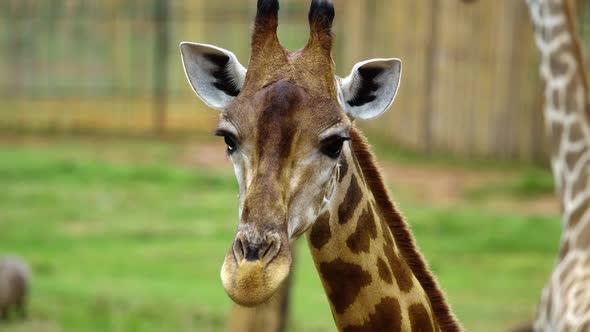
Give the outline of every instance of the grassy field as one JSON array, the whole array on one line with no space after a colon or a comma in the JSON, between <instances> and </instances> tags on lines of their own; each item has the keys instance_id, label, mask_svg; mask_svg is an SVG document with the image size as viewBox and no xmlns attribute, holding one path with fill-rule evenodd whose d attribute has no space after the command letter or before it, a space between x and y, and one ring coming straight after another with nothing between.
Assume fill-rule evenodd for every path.
<instances>
[{"instance_id":1,"label":"grassy field","mask_svg":"<svg viewBox=\"0 0 590 332\"><path fill-rule=\"evenodd\" d=\"M184 161L192 143L97 139L76 141L61 139L0 139L0 252L22 255L31 263L34 273L30 320L0 327L0 331L96 331L222 331L230 303L221 286L219 271L237 224L236 184L227 162L215 167L197 167ZM487 203L499 196L518 205L551 191L549 172L513 168L509 180L469 190L458 202L444 206L414 198L404 187L393 184L400 207L411 224L419 244L445 290L456 313L468 331L501 331L529 319L556 257L559 228L557 215L501 208ZM299 247L290 331L335 331L324 294L303 239ZM409 167L425 168L424 161L412 160ZM477 177L486 177L490 170L471 171ZM395 156L380 156L395 163ZM219 145L218 155L223 155L223 148Z\"/></svg>"}]
</instances>

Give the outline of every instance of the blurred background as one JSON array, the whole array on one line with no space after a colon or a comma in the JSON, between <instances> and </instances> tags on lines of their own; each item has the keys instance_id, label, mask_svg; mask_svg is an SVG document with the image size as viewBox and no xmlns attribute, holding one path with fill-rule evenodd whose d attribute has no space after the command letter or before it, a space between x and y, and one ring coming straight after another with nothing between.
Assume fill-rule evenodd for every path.
<instances>
[{"instance_id":1,"label":"blurred background","mask_svg":"<svg viewBox=\"0 0 590 332\"><path fill-rule=\"evenodd\" d=\"M185 79L177 44L184 40L214 44L233 51L244 65L248 62L250 25L256 1L155 0L0 0L0 254L19 254L29 262L34 275L28 320L0 325L0 331L223 331L231 303L222 288L218 273L237 226L237 186L222 142L211 135L218 115L195 97ZM543 122L542 91L532 27L525 1L337 0L334 55L338 74L345 77L356 62L375 57L400 57L404 62L404 74L398 97L390 111L378 121L360 124L373 144L393 196L413 228L419 244L464 326L470 331L498 331L530 320L556 257L560 233L559 209L548 164L548 148ZM304 240L300 240L289 326L290 331L335 331L333 319ZM307 13L309 0L282 0L279 37L289 50L303 47L308 37ZM590 53L590 1L576 0L579 32L588 57Z\"/></svg>"}]
</instances>

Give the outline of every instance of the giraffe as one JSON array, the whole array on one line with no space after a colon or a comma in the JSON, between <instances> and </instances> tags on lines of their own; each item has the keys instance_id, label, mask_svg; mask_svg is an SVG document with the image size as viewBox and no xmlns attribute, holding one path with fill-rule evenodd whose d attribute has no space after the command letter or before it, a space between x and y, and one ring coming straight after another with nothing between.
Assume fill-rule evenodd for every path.
<instances>
[{"instance_id":1,"label":"giraffe","mask_svg":"<svg viewBox=\"0 0 590 332\"><path fill-rule=\"evenodd\" d=\"M250 308L234 304L229 312L227 328L227 332L281 332L286 330L290 298L290 293L292 285L292 276L290 276L283 286L273 298L273 300L268 302L263 305Z\"/></svg>"},{"instance_id":2,"label":"giraffe","mask_svg":"<svg viewBox=\"0 0 590 332\"><path fill-rule=\"evenodd\" d=\"M540 73L545 83L545 101L544 112L547 131L550 137L552 150L551 163L562 211L562 233L560 243L560 251L556 264L548 282L543 291L533 325L534 331L590 331L590 162L590 134L589 117L590 113L589 92L582 51L575 30L575 21L570 3L566 0L527 0L530 12L535 28L535 40L541 55Z\"/></svg>"},{"instance_id":3,"label":"giraffe","mask_svg":"<svg viewBox=\"0 0 590 332\"><path fill-rule=\"evenodd\" d=\"M427 265L417 248L411 231L389 197L373 156L363 135L354 120L369 120L382 115L391 105L396 95L401 77L402 66L400 59L375 59L358 63L346 78L335 77L331 53L333 38L331 31L335 12L332 0L312 0L309 12L310 35L307 46L291 53L281 46L277 36L279 0L258 0L251 41L251 54L247 70L240 64L233 53L215 46L184 42L180 46L185 73L194 92L209 106L222 111L215 135L223 137L238 180L239 223L236 234L222 265L221 278L225 291L234 302L243 306L256 307L272 300L290 274L291 262L291 243L304 234L328 299L336 326L341 331L459 331L460 327Z\"/></svg>"}]
</instances>

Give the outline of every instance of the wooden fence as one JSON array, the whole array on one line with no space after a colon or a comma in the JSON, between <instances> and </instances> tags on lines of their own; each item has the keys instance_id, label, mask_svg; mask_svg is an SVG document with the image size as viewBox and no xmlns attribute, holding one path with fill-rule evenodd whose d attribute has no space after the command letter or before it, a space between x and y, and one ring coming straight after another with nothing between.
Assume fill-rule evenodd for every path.
<instances>
[{"instance_id":1,"label":"wooden fence","mask_svg":"<svg viewBox=\"0 0 590 332\"><path fill-rule=\"evenodd\" d=\"M362 23L354 27L360 31L357 41L349 42L360 44L372 34L374 49L350 45L347 49L362 50L362 54L352 54L347 57L355 59L379 54L394 55L403 58L405 66L403 81L398 100L384 120L369 126L387 139L415 150L446 152L457 156L529 160L541 158L544 154L544 137L541 107L541 89L537 73L537 61L527 9L523 1L481 1L466 5L461 1L395 1L385 9L378 8L364 17L375 17L375 27Z\"/></svg>"},{"instance_id":2,"label":"wooden fence","mask_svg":"<svg viewBox=\"0 0 590 332\"><path fill-rule=\"evenodd\" d=\"M0 131L100 132L105 133L144 134L157 131L171 134L211 130L217 114L207 109L192 93L186 82L180 63L178 43L185 40L215 44L234 51L243 64L247 63L250 25L256 0L207 1L203 0L105 0L101 1L69 0L0 0ZM465 2L457 0L336 0L337 16L335 27L336 42L334 53L339 75L346 75L355 62L374 57L400 57L404 62L404 74L397 102L380 121L361 124L373 138L412 150L451 154L456 156L530 161L544 159L546 154L541 106L542 102L536 50L532 38L532 28L524 1L509 0ZM304 45L308 37L307 0L282 0L280 39L287 48L296 49ZM581 2L579 11L590 18L590 9ZM587 25L580 25L580 31L589 36Z\"/></svg>"}]
</instances>

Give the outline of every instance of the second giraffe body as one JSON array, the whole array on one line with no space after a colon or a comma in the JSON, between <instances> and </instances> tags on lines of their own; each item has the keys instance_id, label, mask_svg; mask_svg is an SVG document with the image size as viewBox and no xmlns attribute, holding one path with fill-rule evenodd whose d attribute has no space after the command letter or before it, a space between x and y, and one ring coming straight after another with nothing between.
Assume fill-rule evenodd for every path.
<instances>
[{"instance_id":1,"label":"second giraffe body","mask_svg":"<svg viewBox=\"0 0 590 332\"><path fill-rule=\"evenodd\" d=\"M590 331L590 129L589 122L590 106L588 94L588 86L581 49L574 26L574 20L572 11L567 0L527 0L534 25L536 42L541 54L541 75L546 83L544 112L546 125L551 140L552 150L551 164L562 208L562 234L559 259L542 294L534 324L534 330L539 332Z\"/></svg>"}]
</instances>

